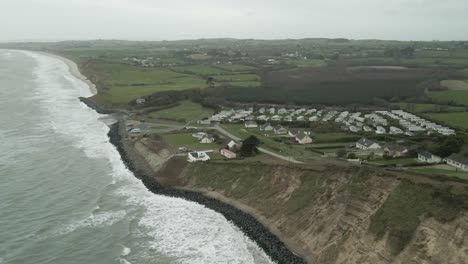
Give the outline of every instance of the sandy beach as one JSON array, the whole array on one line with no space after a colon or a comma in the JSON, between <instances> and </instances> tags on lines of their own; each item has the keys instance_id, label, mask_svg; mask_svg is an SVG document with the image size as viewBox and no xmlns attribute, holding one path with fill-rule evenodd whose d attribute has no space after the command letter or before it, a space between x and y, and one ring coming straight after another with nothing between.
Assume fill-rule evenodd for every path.
<instances>
[{"instance_id":1,"label":"sandy beach","mask_svg":"<svg viewBox=\"0 0 468 264\"><path fill-rule=\"evenodd\" d=\"M97 90L96 85L92 83L89 79L80 72L77 64L71 60L64 57L49 53L42 52L38 52L40 53L47 56L53 57L62 61L67 65L71 74L75 77L81 80L86 83L89 87L93 95L97 95Z\"/></svg>"}]
</instances>

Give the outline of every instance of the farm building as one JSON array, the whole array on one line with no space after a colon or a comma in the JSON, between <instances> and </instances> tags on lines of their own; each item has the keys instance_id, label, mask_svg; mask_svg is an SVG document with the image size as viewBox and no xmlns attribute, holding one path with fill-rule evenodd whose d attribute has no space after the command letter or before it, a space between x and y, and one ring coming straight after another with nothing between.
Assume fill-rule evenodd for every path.
<instances>
[{"instance_id":1,"label":"farm building","mask_svg":"<svg viewBox=\"0 0 468 264\"><path fill-rule=\"evenodd\" d=\"M236 158L236 153L233 152L227 149L221 149L220 152L221 155L229 159Z\"/></svg>"},{"instance_id":2,"label":"farm building","mask_svg":"<svg viewBox=\"0 0 468 264\"><path fill-rule=\"evenodd\" d=\"M187 158L188 162L192 162L205 161L210 160L210 158L207 153L203 152L191 152L187 154Z\"/></svg>"},{"instance_id":3,"label":"farm building","mask_svg":"<svg viewBox=\"0 0 468 264\"><path fill-rule=\"evenodd\" d=\"M380 149L381 147L377 142L370 140L369 140L365 138L361 138L360 140L356 142L356 148L363 150L371 150Z\"/></svg>"},{"instance_id":4,"label":"farm building","mask_svg":"<svg viewBox=\"0 0 468 264\"><path fill-rule=\"evenodd\" d=\"M442 159L440 157L433 154L427 151L423 151L423 152L418 153L418 161L426 163L437 163L441 162Z\"/></svg>"},{"instance_id":5,"label":"farm building","mask_svg":"<svg viewBox=\"0 0 468 264\"><path fill-rule=\"evenodd\" d=\"M461 156L457 154L453 154L451 155L445 159L448 165L455 167L464 171L468 171L468 159Z\"/></svg>"}]
</instances>

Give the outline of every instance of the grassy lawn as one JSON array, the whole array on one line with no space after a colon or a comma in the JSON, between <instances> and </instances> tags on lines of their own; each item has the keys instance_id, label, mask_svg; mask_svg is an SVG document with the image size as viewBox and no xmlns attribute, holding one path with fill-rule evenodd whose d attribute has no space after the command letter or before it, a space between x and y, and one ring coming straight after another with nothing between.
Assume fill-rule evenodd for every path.
<instances>
[{"instance_id":1,"label":"grassy lawn","mask_svg":"<svg viewBox=\"0 0 468 264\"><path fill-rule=\"evenodd\" d=\"M394 159L384 159L376 160L372 161L374 162L385 165L393 164L400 165L405 165L415 163L418 161L414 158L396 158Z\"/></svg>"},{"instance_id":2,"label":"grassy lawn","mask_svg":"<svg viewBox=\"0 0 468 264\"><path fill-rule=\"evenodd\" d=\"M287 63L295 65L299 67L323 67L327 66L327 65L326 61L322 60L308 59L296 59L294 60L288 60Z\"/></svg>"},{"instance_id":3,"label":"grassy lawn","mask_svg":"<svg viewBox=\"0 0 468 264\"><path fill-rule=\"evenodd\" d=\"M226 71L235 72L243 72L252 71L256 70L256 68L251 66L238 64L225 64L221 65L218 65L215 67L220 68Z\"/></svg>"},{"instance_id":4,"label":"grassy lawn","mask_svg":"<svg viewBox=\"0 0 468 264\"><path fill-rule=\"evenodd\" d=\"M312 135L315 140L314 142L317 143L338 142L354 142L360 139L361 137L357 135L353 134L343 133L312 133Z\"/></svg>"},{"instance_id":5,"label":"grassy lawn","mask_svg":"<svg viewBox=\"0 0 468 264\"><path fill-rule=\"evenodd\" d=\"M229 85L235 87L257 87L261 85L261 83L257 81L238 81L234 82L228 82Z\"/></svg>"},{"instance_id":6,"label":"grassy lawn","mask_svg":"<svg viewBox=\"0 0 468 264\"><path fill-rule=\"evenodd\" d=\"M465 68L463 71L464 74L467 79L468 77L468 68Z\"/></svg>"},{"instance_id":7,"label":"grassy lawn","mask_svg":"<svg viewBox=\"0 0 468 264\"><path fill-rule=\"evenodd\" d=\"M192 150L204 150L215 149L217 150L220 146L219 144L213 143L205 144L199 143L196 139L191 136L191 133L180 133L176 134L166 134L162 136L163 140L169 144L175 147L184 147L188 148Z\"/></svg>"},{"instance_id":8,"label":"grassy lawn","mask_svg":"<svg viewBox=\"0 0 468 264\"><path fill-rule=\"evenodd\" d=\"M430 92L429 95L431 98L437 102L444 103L450 102L452 101L458 104L464 105L468 106L468 91L439 91L435 92Z\"/></svg>"},{"instance_id":9,"label":"grassy lawn","mask_svg":"<svg viewBox=\"0 0 468 264\"><path fill-rule=\"evenodd\" d=\"M215 76L215 79L218 81L228 81L232 82L243 81L256 81L260 80L260 76L259 76L255 74L231 74L229 75L221 75Z\"/></svg>"},{"instance_id":10,"label":"grassy lawn","mask_svg":"<svg viewBox=\"0 0 468 264\"><path fill-rule=\"evenodd\" d=\"M468 129L468 112L459 112L457 113L437 113L427 114L427 116L433 120L447 125L453 127L457 127L465 129Z\"/></svg>"},{"instance_id":11,"label":"grassy lawn","mask_svg":"<svg viewBox=\"0 0 468 264\"><path fill-rule=\"evenodd\" d=\"M392 103L391 105L399 108L406 111L419 113L430 112L461 112L466 110L467 108L463 107L453 106L444 105L430 104L424 104L404 103Z\"/></svg>"},{"instance_id":12,"label":"grassy lawn","mask_svg":"<svg viewBox=\"0 0 468 264\"><path fill-rule=\"evenodd\" d=\"M173 67L172 69L177 72L186 73L190 73L198 75L219 75L225 73L225 71L218 68L210 67L211 66L197 65L190 65L192 66L187 66Z\"/></svg>"},{"instance_id":13,"label":"grassy lawn","mask_svg":"<svg viewBox=\"0 0 468 264\"><path fill-rule=\"evenodd\" d=\"M450 170L435 168L428 167L425 167L421 168L410 168L409 170L420 173L424 174L433 175L444 175L457 177L463 179L468 180L468 172L457 171L455 170Z\"/></svg>"},{"instance_id":14,"label":"grassy lawn","mask_svg":"<svg viewBox=\"0 0 468 264\"><path fill-rule=\"evenodd\" d=\"M150 119L156 118L176 120L176 121L183 122L202 119L208 117L212 115L214 111L211 109L202 107L200 104L195 103L191 101L184 101L177 106L172 108L162 110L149 113L147 115Z\"/></svg>"}]
</instances>

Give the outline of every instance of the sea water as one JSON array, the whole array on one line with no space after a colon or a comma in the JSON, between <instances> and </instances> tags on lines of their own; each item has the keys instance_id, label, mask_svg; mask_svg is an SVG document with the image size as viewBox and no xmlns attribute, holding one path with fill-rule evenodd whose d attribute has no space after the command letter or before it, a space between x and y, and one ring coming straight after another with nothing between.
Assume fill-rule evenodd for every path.
<instances>
[{"instance_id":1,"label":"sea water","mask_svg":"<svg viewBox=\"0 0 468 264\"><path fill-rule=\"evenodd\" d=\"M272 263L260 248L222 215L194 202L153 194L125 167L118 153L107 137L109 118L98 114L81 103L77 97L92 95L87 84L72 76L66 64L59 59L38 53L22 51L0 50L0 264L85 263L89 264L116 263Z\"/></svg>"}]
</instances>

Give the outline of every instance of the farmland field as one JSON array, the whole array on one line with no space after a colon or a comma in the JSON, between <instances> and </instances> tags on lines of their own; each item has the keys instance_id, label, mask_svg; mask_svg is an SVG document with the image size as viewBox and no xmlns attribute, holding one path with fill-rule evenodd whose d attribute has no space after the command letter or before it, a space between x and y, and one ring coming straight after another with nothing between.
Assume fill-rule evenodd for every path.
<instances>
[{"instance_id":1,"label":"farmland field","mask_svg":"<svg viewBox=\"0 0 468 264\"><path fill-rule=\"evenodd\" d=\"M441 85L449 89L449 90L458 91L468 91L468 82L464 80L443 80L442 82L441 80Z\"/></svg>"},{"instance_id":2,"label":"farmland field","mask_svg":"<svg viewBox=\"0 0 468 264\"><path fill-rule=\"evenodd\" d=\"M468 68L465 68L463 71L465 77L468 78Z\"/></svg>"},{"instance_id":3,"label":"farmland field","mask_svg":"<svg viewBox=\"0 0 468 264\"><path fill-rule=\"evenodd\" d=\"M255 71L256 69L256 68L251 66L239 64L224 64L222 65L218 65L215 67L220 68L226 71L235 72L246 72Z\"/></svg>"},{"instance_id":4,"label":"farmland field","mask_svg":"<svg viewBox=\"0 0 468 264\"><path fill-rule=\"evenodd\" d=\"M255 74L230 74L228 75L221 75L215 76L215 79L218 81L227 81L231 82L242 81L258 81L260 78L261 77Z\"/></svg>"},{"instance_id":5,"label":"farmland field","mask_svg":"<svg viewBox=\"0 0 468 264\"><path fill-rule=\"evenodd\" d=\"M436 92L430 92L429 95L435 102L440 103L446 103L453 102L457 104L464 105L468 106L468 91L438 91Z\"/></svg>"},{"instance_id":6,"label":"farmland field","mask_svg":"<svg viewBox=\"0 0 468 264\"><path fill-rule=\"evenodd\" d=\"M185 66L173 67L172 69L177 72L185 73L189 73L199 75L219 75L225 73L225 71L220 69L208 66L200 65L194 65L190 66Z\"/></svg>"},{"instance_id":7,"label":"farmland field","mask_svg":"<svg viewBox=\"0 0 468 264\"><path fill-rule=\"evenodd\" d=\"M214 110L203 107L199 104L189 101L184 101L179 105L175 107L153 112L149 113L148 117L152 118L165 119L175 120L184 122L196 119L202 119L211 116Z\"/></svg>"},{"instance_id":8,"label":"farmland field","mask_svg":"<svg viewBox=\"0 0 468 264\"><path fill-rule=\"evenodd\" d=\"M239 81L235 82L228 82L229 85L233 87L258 87L262 84L260 82L256 81Z\"/></svg>"},{"instance_id":9,"label":"farmland field","mask_svg":"<svg viewBox=\"0 0 468 264\"><path fill-rule=\"evenodd\" d=\"M307 59L292 59L287 61L288 64L292 64L297 66L300 67L323 67L327 66L327 62L323 60Z\"/></svg>"},{"instance_id":10,"label":"farmland field","mask_svg":"<svg viewBox=\"0 0 468 264\"><path fill-rule=\"evenodd\" d=\"M468 129L468 112L459 112L457 113L436 113L428 114L427 116L435 121L445 124L452 127L459 127L464 129Z\"/></svg>"}]
</instances>

